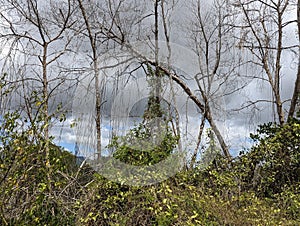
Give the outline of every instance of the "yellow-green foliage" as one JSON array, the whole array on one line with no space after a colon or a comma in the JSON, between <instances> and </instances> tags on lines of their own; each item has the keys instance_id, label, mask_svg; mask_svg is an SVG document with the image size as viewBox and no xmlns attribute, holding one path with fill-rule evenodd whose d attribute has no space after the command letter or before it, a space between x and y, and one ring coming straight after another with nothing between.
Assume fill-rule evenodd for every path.
<instances>
[{"instance_id":1,"label":"yellow-green foliage","mask_svg":"<svg viewBox=\"0 0 300 226\"><path fill-rule=\"evenodd\" d=\"M271 125L263 127L263 136L256 136L258 143L247 153L237 158L230 164L221 156L217 156L214 162L205 169L195 168L183 171L163 182L151 186L137 187L123 185L107 180L86 165L82 169L75 165L75 158L71 154L52 144L50 146L51 181L48 181L46 163L43 148L45 143L42 137L34 135L32 128L21 130L18 126L19 114L8 114L1 123L0 170L0 225L121 225L237 225L300 225L300 187L299 178L295 174L299 168L299 121L294 121L281 127Z\"/></svg>"},{"instance_id":2,"label":"yellow-green foliage","mask_svg":"<svg viewBox=\"0 0 300 226\"><path fill-rule=\"evenodd\" d=\"M90 185L88 194L82 201L78 214L77 225L296 225L300 223L299 219L292 219L289 209L282 205L281 201L277 199L259 198L252 192L244 192L240 194L234 194L230 198L217 195L210 195L206 188L201 186L195 186L187 182L186 173L182 173L174 178L156 185L145 187L132 187L122 186L106 180L100 177ZM294 202L299 204L299 196L292 198Z\"/></svg>"}]
</instances>

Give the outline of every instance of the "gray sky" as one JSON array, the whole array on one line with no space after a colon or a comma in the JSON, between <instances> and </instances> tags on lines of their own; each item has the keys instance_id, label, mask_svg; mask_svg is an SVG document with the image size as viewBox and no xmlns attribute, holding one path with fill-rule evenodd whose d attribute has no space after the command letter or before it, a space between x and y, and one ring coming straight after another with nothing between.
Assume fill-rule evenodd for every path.
<instances>
[{"instance_id":1,"label":"gray sky","mask_svg":"<svg viewBox=\"0 0 300 226\"><path fill-rule=\"evenodd\" d=\"M220 126L231 149L237 149L248 145L247 135L255 129L258 124L273 121L273 110L270 103L261 103L257 105L257 109L255 112L250 108L240 111L230 111L228 110L239 108L248 102L263 99L271 100L271 91L268 83L255 80L251 81L250 79L240 78L240 80L229 80L228 87L235 82L244 83L248 81L249 85L241 91L220 99L215 100L223 108L214 110L215 117ZM187 31L191 28L192 12L192 1L179 1L172 10L168 11L172 14L169 21L171 42L175 44L172 47L173 59L172 66L181 70L187 76L193 77L195 72L194 68L197 61L192 55L193 49ZM293 88L298 60L290 51L283 51L283 59L281 91L283 99L290 99ZM90 97L86 97L81 89L75 86L67 93L66 90L70 84L74 84L75 81L68 81L61 88L57 90L56 97L53 101L55 103L61 102L67 107L68 112L74 110L74 102L80 98L83 103L93 104ZM90 47L86 41L81 43L76 53L68 54L60 61L60 64L70 68L90 67L91 62L89 57L90 53ZM115 79L110 75L110 82L106 90L105 104L102 106L106 116L110 116L111 108L117 95L113 93ZM194 142L197 133L200 117L195 115L193 111L187 112L188 117L188 132L191 134L189 139ZM61 143L70 143L76 141L76 136L73 131L67 128L61 133L59 125L54 127L53 134L58 136L61 140ZM148 35L153 37L151 29L151 22L153 25L153 18L149 17L143 21L144 30L141 32L137 29L132 31L132 40L136 40L135 34L141 34L145 41L149 40ZM284 35L284 45L297 44L297 37L295 32L296 26L288 26ZM103 135L102 140L104 144L108 143L110 131L110 122L106 117L103 121ZM239 68L241 74L254 75L259 75L262 69L252 68L248 66ZM139 7L139 18L154 11L146 8L151 6L149 2L146 6L139 2L135 2ZM77 78L86 84L86 81L82 79L89 75L93 71L87 71L84 73L68 73L64 75ZM202 11L209 13L211 9L211 1L202 1ZM70 112L67 116L67 120L64 125L68 127L74 115ZM194 91L197 89L196 84L192 80L187 82ZM124 11L122 15L130 18L134 11ZM127 90L128 86L124 88L121 83L125 83L127 78L119 83L119 90ZM81 110L84 112L92 110L94 105L89 105ZM124 102L132 95L138 95L128 92L124 96ZM63 45L58 42L51 51L55 51ZM53 76L56 76L58 68L56 64L53 68ZM287 20L295 17L295 13L293 12L288 14ZM166 58L165 50L161 52L161 59ZM33 69L28 65L28 71L24 72L24 76ZM9 52L7 48L1 54L2 57ZM179 99L182 100L187 97L180 93ZM24 61L21 53L18 52L20 61ZM244 49L245 58L251 57ZM139 71L134 75L138 78L141 76ZM135 79L130 79L127 83L134 83ZM37 58L33 56L34 60L29 62L38 62ZM115 69L108 72L113 74L117 71ZM22 68L22 62L20 62L17 68ZM74 42L73 47L77 47L78 42ZM288 110L288 101L284 108ZM4 60L0 60L0 65L3 65ZM161 40L165 36L160 33ZM25 26L18 29L26 30ZM142 51L148 51L145 47ZM94 130L87 130L87 133ZM182 124L186 125L186 121Z\"/></svg>"}]
</instances>

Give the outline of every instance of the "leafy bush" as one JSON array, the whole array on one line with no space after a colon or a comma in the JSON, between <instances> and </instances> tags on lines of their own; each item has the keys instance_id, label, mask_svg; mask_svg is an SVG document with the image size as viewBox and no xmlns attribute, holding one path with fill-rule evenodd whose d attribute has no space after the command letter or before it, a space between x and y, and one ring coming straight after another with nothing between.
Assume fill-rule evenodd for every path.
<instances>
[{"instance_id":1,"label":"leafy bush","mask_svg":"<svg viewBox=\"0 0 300 226\"><path fill-rule=\"evenodd\" d=\"M295 120L281 127L277 125L269 124L261 126L257 135L251 135L258 142L249 152L240 156L229 165L227 160L221 155L217 155L214 161L205 169L197 167L177 173L174 177L160 183L143 187L136 187L124 185L108 180L94 171L86 164L82 169L76 166L74 156L49 142L51 171L49 182L44 151L45 140L30 127L22 127L19 113L11 113L4 116L0 126L0 225L179 225L300 225L300 191L299 173L299 121ZM131 164L154 164L171 153L177 140L174 136L170 133L155 151L142 153L142 162L139 151L132 154L127 146L117 142L116 157ZM142 126L132 130L130 136L143 138L148 134Z\"/></svg>"},{"instance_id":2,"label":"leafy bush","mask_svg":"<svg viewBox=\"0 0 300 226\"><path fill-rule=\"evenodd\" d=\"M158 145L153 145L152 138L153 140L153 135L147 124L142 123L134 128L130 130L128 134L123 137L115 137L110 144L109 147L115 149L113 157L122 161L123 162L134 165L153 165L165 159L172 153L178 142L178 138L173 135L169 128L163 128L164 132L160 134L159 141ZM138 144L135 148L134 144Z\"/></svg>"},{"instance_id":3,"label":"leafy bush","mask_svg":"<svg viewBox=\"0 0 300 226\"><path fill-rule=\"evenodd\" d=\"M255 190L258 195L270 197L283 191L285 187L289 187L300 181L300 120L295 119L281 126L271 123L260 126L257 134L251 136L257 144L249 152L240 158L240 164L236 167L240 167L239 172L243 177L245 188L247 189L251 188Z\"/></svg>"},{"instance_id":4,"label":"leafy bush","mask_svg":"<svg viewBox=\"0 0 300 226\"><path fill-rule=\"evenodd\" d=\"M0 184L0 204L2 208L0 209L1 225L64 225L69 224L74 221L74 216L67 208L63 193L71 191L65 187L69 187L69 181L66 177L77 171L74 156L58 147L50 142L49 150L50 148L49 164L51 164L50 181L47 176L49 172L46 166L47 160L44 153L45 141L42 137L35 134L34 128L30 126L25 127L20 123L23 121L18 113L8 113L3 118L0 124Z\"/></svg>"}]
</instances>

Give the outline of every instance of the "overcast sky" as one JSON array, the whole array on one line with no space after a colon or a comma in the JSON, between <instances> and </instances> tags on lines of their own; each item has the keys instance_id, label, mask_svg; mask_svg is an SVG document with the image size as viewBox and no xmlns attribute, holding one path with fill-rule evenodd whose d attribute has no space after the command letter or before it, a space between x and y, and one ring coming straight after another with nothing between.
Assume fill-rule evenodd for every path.
<instances>
[{"instance_id":1,"label":"overcast sky","mask_svg":"<svg viewBox=\"0 0 300 226\"><path fill-rule=\"evenodd\" d=\"M243 83L248 82L248 86L241 91L215 100L221 108L213 110L217 123L225 137L231 150L234 154L244 146L249 147L249 133L254 131L259 124L274 120L274 110L270 103L259 103L255 111L254 108L248 108L242 111L231 111L239 108L249 101L264 99L270 100L273 97L268 83L257 80L248 80L244 78L239 82ZM89 90L90 94L83 92L82 83L85 86L93 79L88 76L91 71L81 74L73 73L72 77L80 76L80 84L72 87L67 93L66 91L71 82L67 82L61 89L58 89L54 103L63 102L64 106L68 106L67 120L62 124L57 124L52 128L52 132L59 144L65 146L71 151L75 141L81 136L89 136L95 133L94 127L86 127L86 131L79 127L79 133L69 128L69 125L77 115L83 113L87 114L94 109L93 102L93 89ZM189 35L186 31L190 29L192 18L193 1L178 1L171 11L172 15L169 22L170 28L170 35L172 43L172 51L173 57L172 66L176 68L188 77L192 79L197 70L195 69L197 58L193 56L193 50L190 44ZM119 88L123 93L114 93L116 81L113 76L119 70L115 68L105 72L108 81L106 89L105 103L103 105L104 114L102 132L102 141L104 145L108 144L111 133L111 118L112 106L117 105L122 109L128 105L126 101L139 101L142 95L135 92L138 88L142 89L139 93L147 94L147 86L139 84L135 88L136 78L144 77L142 71L136 71L132 78L119 81ZM177 90L176 102L180 112L182 112L182 130L189 134L185 144L188 146L192 143L191 148L195 143L197 137L197 133L201 118L191 102L189 111L184 110L184 104L187 98L185 94ZM290 99L293 89L298 60L290 51L283 51L283 59L281 91L283 100ZM90 48L87 42L80 42L81 46L75 55L67 55L62 64L66 65L71 64L73 67L90 66L90 59L86 54L90 52ZM295 32L296 26L288 26L285 31L284 38L285 46L290 44L297 43L297 37ZM250 67L240 67L241 74L257 74L261 73L261 69ZM212 8L211 1L202 1L202 11L210 14ZM138 5L144 15L152 11L146 7L152 7L149 2L145 5ZM150 28L153 23L153 18L150 17L142 22L146 28ZM192 81L186 80L194 92L197 89L196 84ZM290 12L285 20L295 18L295 12ZM1 55L3 56L8 53L8 49L4 45ZM139 50L147 54L147 48L138 46ZM161 59L166 59L166 51L161 51ZM147 29L143 35L152 34L151 29ZM245 50L245 58L251 58L251 55ZM170 87L165 86L166 93L170 94ZM116 58L111 50L107 55ZM286 111L288 108L288 101L284 106ZM1 57L0 65L3 66L3 57ZM123 12L125 16L131 12ZM164 33L160 33L162 40ZM218 93L222 95L222 88ZM57 67L52 71L55 74ZM74 104L77 112L74 113ZM108 60L108 65L113 61ZM58 42L57 47L61 47ZM22 64L18 65L21 69ZM131 100L132 96L136 98ZM24 60L21 56L19 59ZM225 86L223 90L227 90ZM161 49L166 48L162 46ZM36 62L39 60L35 58Z\"/></svg>"}]
</instances>

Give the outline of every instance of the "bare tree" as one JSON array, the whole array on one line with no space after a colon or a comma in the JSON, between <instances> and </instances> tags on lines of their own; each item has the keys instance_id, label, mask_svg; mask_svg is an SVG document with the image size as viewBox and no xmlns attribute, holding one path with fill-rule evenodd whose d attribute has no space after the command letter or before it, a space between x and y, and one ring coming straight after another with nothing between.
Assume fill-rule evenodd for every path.
<instances>
[{"instance_id":1,"label":"bare tree","mask_svg":"<svg viewBox=\"0 0 300 226\"><path fill-rule=\"evenodd\" d=\"M93 27L91 24L97 22L92 20L91 19L91 15L88 15L85 6L82 1L83 0L78 0L78 2L85 25L92 53L91 60L92 58L93 71L94 75L93 76L94 80L95 92L96 97L95 98L96 103L95 104L95 109L96 113L95 117L96 129L96 151L98 160L100 159L101 155L101 148L102 150L101 143L101 103L103 99L102 96L102 91L104 88L103 86L104 82L99 80L103 79L102 80L105 78L100 78L99 61L99 54L100 42L98 42L98 30L93 29Z\"/></svg>"},{"instance_id":2,"label":"bare tree","mask_svg":"<svg viewBox=\"0 0 300 226\"><path fill-rule=\"evenodd\" d=\"M254 58L250 63L263 69L263 74L257 77L262 81L267 81L271 89L273 96L273 102L276 108L277 120L281 125L285 123L288 117L285 113L284 104L287 100L283 100L281 89L282 80L285 78L283 70L282 71L284 60L284 53L289 50L295 52L299 57L299 42L291 45L290 40L285 38L287 28L299 23L299 18L298 21L295 17L291 17L295 11L296 7L295 1L290 1L286 0L282 1L264 1L256 0L254 1L239 0L230 2L236 11L235 17L239 18L239 21L235 20L233 27L237 28L240 32L241 36L238 41L239 48L248 50ZM296 80L291 100L290 109L288 115L290 118L294 115L296 103L299 93L299 68L296 74Z\"/></svg>"},{"instance_id":3,"label":"bare tree","mask_svg":"<svg viewBox=\"0 0 300 226\"><path fill-rule=\"evenodd\" d=\"M298 47L298 66L297 77L295 83L293 94L290 107L288 116L291 117L293 117L294 116L297 103L298 99L299 99L300 91L300 44ZM300 0L298 0L297 5L297 19L298 37L299 45L300 43Z\"/></svg>"},{"instance_id":4,"label":"bare tree","mask_svg":"<svg viewBox=\"0 0 300 226\"><path fill-rule=\"evenodd\" d=\"M197 0L192 10L193 16L191 19L192 23L192 27L188 32L190 33L192 42L192 47L197 55L199 64L199 73L196 74L194 78L197 84L199 95L203 101L203 118L200 127L198 139L198 145L200 141L203 130L205 120L207 120L216 136L223 151L225 156L229 159L231 158L228 147L223 137L224 135L220 131L215 122L218 115L214 114L216 108L219 110L219 114L227 114L219 108L218 103L219 99L226 95L227 95L225 86L227 84L236 77L235 68L237 67L235 59L232 56L233 45L230 43L229 38L232 34L232 29L227 25L228 15L224 8L227 4L223 1L214 1L210 9L206 7L203 10L203 1ZM231 94L236 90L230 90ZM238 90L239 86L234 88ZM197 152L193 155L195 156Z\"/></svg>"},{"instance_id":5,"label":"bare tree","mask_svg":"<svg viewBox=\"0 0 300 226\"><path fill-rule=\"evenodd\" d=\"M117 67L119 64L113 66L109 65L105 65L104 58L105 54L113 54L113 49L121 47L125 40L130 40L134 37L133 33L139 33L138 29L133 29L136 22L140 20L141 15L139 15L141 6L139 8L140 3L133 1L110 1L112 0L104 1L96 1L92 4L81 0L77 0L80 10L79 20L81 18L83 22L82 26L77 28L80 31L82 43L88 42L90 51L86 51L91 61L92 68L87 68L86 72L92 71L93 76L89 76L91 79L94 87L93 89L95 93L95 112L96 134L96 152L98 160L101 156L101 150L104 148L101 142L102 132L103 109L105 108L106 96L105 90L107 89L107 77L105 74L105 67L110 68Z\"/></svg>"},{"instance_id":6,"label":"bare tree","mask_svg":"<svg viewBox=\"0 0 300 226\"><path fill-rule=\"evenodd\" d=\"M154 16L153 34L154 38L153 50L154 54L154 59L149 58L141 53L132 46L129 37L125 35L127 33L122 30L118 20L112 20L112 25L110 26L119 28L116 33L113 29L101 29L106 31L105 35L113 41L132 52L142 62L149 64L156 68L156 73L161 71L175 82L176 85L182 88L188 97L196 104L206 120L210 123L219 141L225 156L230 160L231 158L229 151L224 139L213 118L209 102L213 101L212 96L216 97L214 92L216 92L221 88L212 89L212 83L219 77L225 76L218 74L220 65L222 64L221 60L221 54L228 48L226 45L222 45L223 34L227 32L227 28L223 28L224 20L219 11L215 19L219 20L217 24L213 29L214 40L208 40L204 45L206 44L209 52L206 56L206 65L201 66L199 74L194 79L195 84L200 88L200 99L197 93L193 92L192 89L185 80L184 76L177 74L175 69L170 64L166 67L164 63L159 61L158 58L160 49L157 42L163 40L167 43L169 54L168 58L172 55L170 45L171 41L166 18L165 1L155 1L153 7L153 15L150 13L146 15ZM214 67L205 72L201 71L211 66L211 62L213 58L216 58ZM201 35L212 35L210 34L206 34L210 28L205 29L199 25L199 26L202 31ZM157 84L156 89L160 88L162 84ZM141 21L138 21L137 25L142 26ZM200 62L202 60L203 55L199 55ZM147 39L151 39L151 33L149 36L145 41L149 41ZM229 73L233 68L229 68L227 73ZM223 5L219 4L219 8L221 9ZM226 79L223 77L223 84ZM204 82L206 78L207 76L208 80ZM226 73L226 78L229 77ZM200 40L193 40L197 42ZM201 21L202 24L205 21ZM151 47L151 41L149 45ZM156 76L160 76L157 73ZM203 84L205 87L205 91L203 86Z\"/></svg>"},{"instance_id":7,"label":"bare tree","mask_svg":"<svg viewBox=\"0 0 300 226\"><path fill-rule=\"evenodd\" d=\"M68 31L75 23L72 18L73 10L72 0L65 1L47 2L35 0L27 0L21 1L7 0L1 2L1 10L0 15L2 22L2 30L0 38L10 40L13 44L7 56L10 60L10 64L7 63L4 70L8 69L10 74L9 80L23 89L20 95L27 117L34 129L36 123L43 123L42 136L45 141L42 151L45 153L45 165L48 171L48 177L49 189L51 189L51 182L50 147L50 136L49 131L51 124L51 119L53 112L50 108L51 99L54 93L65 81L64 74L57 69L65 62L59 61L70 52L69 48L72 38L68 35ZM41 135L39 131L34 131L37 137Z\"/></svg>"}]
</instances>

